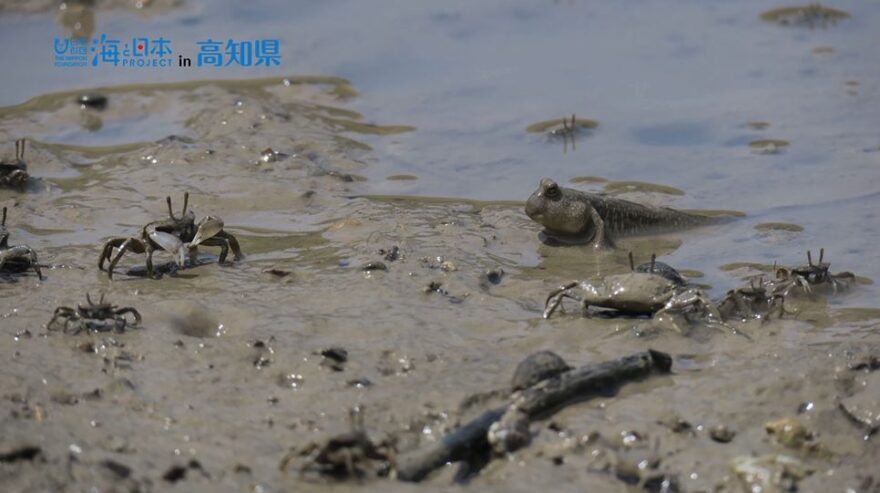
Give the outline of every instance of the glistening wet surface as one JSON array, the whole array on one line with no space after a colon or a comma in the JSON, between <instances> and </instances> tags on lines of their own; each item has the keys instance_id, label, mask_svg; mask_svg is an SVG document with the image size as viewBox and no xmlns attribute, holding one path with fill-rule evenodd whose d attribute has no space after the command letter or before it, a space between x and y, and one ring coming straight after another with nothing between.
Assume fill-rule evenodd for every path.
<instances>
[{"instance_id":1,"label":"glistening wet surface","mask_svg":"<svg viewBox=\"0 0 880 493\"><path fill-rule=\"evenodd\" d=\"M477 490L641 491L652 477L674 478L682 491L738 491L743 486L730 461L746 455L792 455L812 471L798 481L805 492L843 486L867 491L877 483L878 445L840 410L840 402L880 379L868 361L880 351L877 261L880 147L878 105L880 6L862 1L832 5L851 15L832 22L765 21L766 2L547 3L265 2L258 5L156 1L141 9L100 3L95 7L9 2L0 15L0 41L22 47L3 56L13 71L0 98L0 157L12 158L15 138L28 137L27 170L34 177L24 191L0 190L13 243L35 248L46 279L29 274L0 280L0 348L7 355L0 378L1 454L26 445L40 447L36 461L0 460L3 478L17 490L104 487L126 490L336 490L349 485L311 483L278 466L289 451L347 429L349 407L362 405L372 435L395 437L400 454L436 440L477 411L458 409L463 398L507 385L517 363L536 349L553 349L574 365L612 359L650 347L674 354L674 374L624 387L619 394L578 404L537 425L532 446L492 462L464 487ZM627 251L678 266L717 297L776 264L798 266L822 247L833 272L851 271L858 277L849 290L787 300L796 315L738 327L742 335L702 325L681 333L632 318L540 317L546 295L565 280L628 272ZM614 252L544 245L522 205L544 175L570 187L682 209L739 211L743 216L722 224L673 234L621 240ZM51 38L86 26L94 32L160 33L183 45L207 37L280 37L285 58L281 68L145 71L104 68L70 70L51 67ZM101 247L108 238L133 236L145 223L165 217L166 195L178 210L187 191L196 217L219 215L246 255L242 261L218 266L216 248L203 248L204 265L153 281L123 275L125 269L143 263L143 255L127 253L112 281L96 268ZM45 330L55 306L73 306L101 290L116 305L136 307L144 316L143 328L119 334L66 334ZM812 432L816 447L791 446L769 436L763 423L793 415ZM383 479L349 487L394 491L445 490L456 473L451 465L418 487ZM343 371L322 367L319 352L333 345L348 349ZM108 96L105 110L81 109L75 98L88 92ZM736 431L729 444L709 436L716 424ZM177 464L188 469L181 480L162 479ZM108 459L131 468L124 477L105 465ZM383 262L387 269L362 270L368 262ZM399 260L385 258L394 245L402 252ZM552 126L530 133L529 126L550 121Z\"/></svg>"}]
</instances>

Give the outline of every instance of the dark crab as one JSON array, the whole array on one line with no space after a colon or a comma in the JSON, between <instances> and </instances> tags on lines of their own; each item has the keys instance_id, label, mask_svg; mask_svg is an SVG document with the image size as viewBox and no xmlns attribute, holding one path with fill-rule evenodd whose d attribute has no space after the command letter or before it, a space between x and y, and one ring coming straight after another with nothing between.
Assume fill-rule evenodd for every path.
<instances>
[{"instance_id":1,"label":"dark crab","mask_svg":"<svg viewBox=\"0 0 880 493\"><path fill-rule=\"evenodd\" d=\"M3 206L2 213L2 220L0 220L0 272L16 273L20 273L33 268L39 279L43 279L35 251L26 245L8 245L8 241L9 233L6 227L7 208Z\"/></svg>"},{"instance_id":2,"label":"dark crab","mask_svg":"<svg viewBox=\"0 0 880 493\"><path fill-rule=\"evenodd\" d=\"M142 319L140 313L132 307L124 307L120 308L104 301L104 297L102 293L98 303L94 303L86 293L87 306L79 305L75 308L64 306L56 308L53 316L46 328L51 331L60 330L66 333L76 334L82 331L106 332L114 330L118 332L124 331L126 327L139 325ZM126 314L130 314L133 318L132 320L126 319Z\"/></svg>"},{"instance_id":3,"label":"dark crab","mask_svg":"<svg viewBox=\"0 0 880 493\"><path fill-rule=\"evenodd\" d=\"M178 266L184 267L187 260L193 261L197 254L198 245L221 247L219 262L224 264L230 248L236 261L243 256L236 237L223 231L223 220L213 216L206 216L196 224L194 211L187 210L189 194L185 192L183 209L180 217L174 216L170 196L166 198L169 218L147 224L137 237L120 237L112 238L105 243L99 259L99 269L104 271L104 262L110 260L107 270L110 279L114 268L126 251L145 254L147 277L156 277L152 262L152 258L154 250L163 250L172 254ZM118 252L113 256L114 249Z\"/></svg>"},{"instance_id":4,"label":"dark crab","mask_svg":"<svg viewBox=\"0 0 880 493\"><path fill-rule=\"evenodd\" d=\"M835 294L839 290L843 290L848 289L851 283L855 281L855 275L850 272L845 272L834 274L830 272L830 263L824 262L824 248L821 248L818 263L813 263L811 251L807 251L808 264L791 269L783 267L776 269L776 278L778 283L796 283L801 285L814 286L830 286ZM809 287L805 292L810 293Z\"/></svg>"},{"instance_id":5,"label":"dark crab","mask_svg":"<svg viewBox=\"0 0 880 493\"><path fill-rule=\"evenodd\" d=\"M780 318L785 314L784 301L785 297L792 288L797 285L809 291L809 286L798 282L778 284L774 282L767 282L761 277L751 279L749 283L745 286L731 290L718 303L718 310L724 319L736 317L743 320L754 319L769 320L773 313L778 312Z\"/></svg>"},{"instance_id":6,"label":"dark crab","mask_svg":"<svg viewBox=\"0 0 880 493\"><path fill-rule=\"evenodd\" d=\"M685 280L677 270L668 264L656 261L656 254L652 254L651 260L652 261L635 266L632 252L629 253L630 268L634 272L653 273L661 276L671 281L679 286L683 286L688 283Z\"/></svg>"},{"instance_id":7,"label":"dark crab","mask_svg":"<svg viewBox=\"0 0 880 493\"><path fill-rule=\"evenodd\" d=\"M28 181L29 177L26 164L24 158L26 143L26 139L19 139L15 141L15 160L10 162L0 161L0 186L4 186L12 188L20 188Z\"/></svg>"}]
</instances>

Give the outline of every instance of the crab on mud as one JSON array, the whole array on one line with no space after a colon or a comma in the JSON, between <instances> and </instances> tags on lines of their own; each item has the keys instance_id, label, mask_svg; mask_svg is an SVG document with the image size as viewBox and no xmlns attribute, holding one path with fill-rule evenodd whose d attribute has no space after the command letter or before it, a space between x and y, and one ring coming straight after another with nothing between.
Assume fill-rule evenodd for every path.
<instances>
[{"instance_id":1,"label":"crab on mud","mask_svg":"<svg viewBox=\"0 0 880 493\"><path fill-rule=\"evenodd\" d=\"M0 220L0 272L19 273L23 272L29 269L33 269L41 281L42 276L35 251L31 248L25 245L16 245L10 246L8 243L9 233L6 227L7 208L3 206L2 213L2 220Z\"/></svg>"},{"instance_id":2,"label":"crab on mud","mask_svg":"<svg viewBox=\"0 0 880 493\"><path fill-rule=\"evenodd\" d=\"M835 294L840 290L845 290L849 288L851 283L855 281L855 275L850 272L845 272L834 274L830 272L830 263L824 262L824 248L821 248L818 263L813 263L811 251L807 251L808 264L791 269L783 267L776 269L776 273L777 283L794 283L800 285L805 286L805 293L810 294L809 286L830 286Z\"/></svg>"},{"instance_id":3,"label":"crab on mud","mask_svg":"<svg viewBox=\"0 0 880 493\"><path fill-rule=\"evenodd\" d=\"M674 268L668 264L656 261L656 254L652 254L651 260L652 261L635 266L632 252L629 252L629 259L631 270L635 272L651 273L659 275L671 281L679 286L685 286L687 283L680 273Z\"/></svg>"},{"instance_id":4,"label":"crab on mud","mask_svg":"<svg viewBox=\"0 0 880 493\"><path fill-rule=\"evenodd\" d=\"M689 318L694 315L707 321L723 324L722 318L714 304L700 288L683 286L659 273L634 271L627 274L612 275L593 281L574 281L561 286L549 294L545 302L544 318L549 318L567 297L582 303L584 316L590 316L589 307L607 308L625 315L650 315L679 314Z\"/></svg>"},{"instance_id":5,"label":"crab on mud","mask_svg":"<svg viewBox=\"0 0 880 493\"><path fill-rule=\"evenodd\" d=\"M731 290L717 304L719 313L726 319L737 317L743 320L754 319L769 320L773 313L778 311L780 319L786 312L784 302L785 297L793 287L799 286L809 293L809 286L797 280L786 281L781 283L771 281L767 282L761 277L751 279L748 285Z\"/></svg>"},{"instance_id":6,"label":"crab on mud","mask_svg":"<svg viewBox=\"0 0 880 493\"><path fill-rule=\"evenodd\" d=\"M321 444L313 442L302 448L299 452L288 454L282 461L280 468L284 472L296 456L306 456L305 462L299 469L300 475L315 474L340 480L351 478L361 479L371 474L386 475L393 464L395 454L393 444L384 442L376 443L370 439L364 428L362 410L356 406L350 412L351 431L331 437ZM377 460L378 468L371 463Z\"/></svg>"},{"instance_id":7,"label":"crab on mud","mask_svg":"<svg viewBox=\"0 0 880 493\"><path fill-rule=\"evenodd\" d=\"M104 300L104 295L102 294L97 304L90 299L90 295L86 293L87 306L79 305L75 308L65 306L57 307L47 327L49 331L61 330L66 333L77 334L82 331L106 332L114 330L118 332L124 331L126 327L139 325L142 319L140 313L132 307L124 307L120 308ZM134 319L130 321L126 318L125 314L130 314Z\"/></svg>"},{"instance_id":8,"label":"crab on mud","mask_svg":"<svg viewBox=\"0 0 880 493\"><path fill-rule=\"evenodd\" d=\"M224 263L231 248L235 260L241 260L242 254L237 238L223 230L223 222L219 217L207 216L196 223L193 211L187 210L189 195L187 191L184 195L184 203L181 216L177 218L173 213L170 196L166 198L169 218L149 223L141 229L138 237L120 237L112 238L105 243L100 256L98 265L100 270L104 270L105 261L111 261L106 269L111 280L114 268L126 251L146 254L146 277L156 277L153 267L152 258L154 250L163 250L172 254L178 266L183 267L187 259L194 260L197 254L197 247L201 245L208 246L219 246L221 250L218 263ZM118 252L113 256L114 248Z\"/></svg>"},{"instance_id":9,"label":"crab on mud","mask_svg":"<svg viewBox=\"0 0 880 493\"><path fill-rule=\"evenodd\" d=\"M0 186L12 187L17 188L23 186L29 178L27 171L27 167L24 158L26 143L26 139L19 139L15 141L15 160L11 162L0 162Z\"/></svg>"}]
</instances>

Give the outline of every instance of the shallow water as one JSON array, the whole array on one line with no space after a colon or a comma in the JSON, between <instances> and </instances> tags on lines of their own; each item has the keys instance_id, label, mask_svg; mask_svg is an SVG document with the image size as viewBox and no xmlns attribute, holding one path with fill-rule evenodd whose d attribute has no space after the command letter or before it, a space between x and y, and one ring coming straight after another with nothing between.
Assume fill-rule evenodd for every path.
<instances>
[{"instance_id":1,"label":"shallow water","mask_svg":"<svg viewBox=\"0 0 880 493\"><path fill-rule=\"evenodd\" d=\"M806 487L821 490L834 470L846 485L858 485L880 451L838 412L836 402L869 377L846 369L847 364L880 348L876 253L880 232L879 56L880 6L865 1L834 4L853 16L823 30L773 25L758 18L767 2L545 3L275 2L244 6L238 2L159 2L143 11L99 5L92 19L95 33L156 33L183 45L207 37L279 37L284 59L280 69L61 70L51 66L51 38L70 28L70 18L34 4L9 3L0 18L0 40L18 47L3 54L11 73L0 96L0 157L11 156L14 138L29 137L28 171L36 178L24 193L0 190L0 203L10 208L11 243L32 245L48 268L43 283L28 275L0 284L3 364L3 450L24 442L40 444L48 465L6 470L18 485L108 484L98 462L111 456L133 467L135 485L169 486L160 477L170 465L197 458L208 475L189 474L181 488L308 487L277 468L286 451L345 428L348 406L364 404L370 429L399 436L401 451L434 439L468 415L457 410L462 397L506 385L516 363L533 350L549 348L578 363L611 359L652 346L676 355L677 374L625 388L619 396L574 406L553 418L576 437L598 431L605 439L633 429L659 442L663 471L677 476L685 492L730 484L728 465L733 456L786 451L768 440L762 424L815 400L817 411L800 415L832 451L832 459L804 455L817 470ZM790 320L742 328L753 340L700 327L688 335L646 328L644 321L624 319L539 318L545 295L563 280L628 271L627 249L703 275L695 279L719 296L756 270L721 268L735 262L799 264L823 246L834 271L854 271L862 280L841 295L792 302L801 312ZM539 228L522 213L522 203L544 175L578 188L679 208L737 210L745 216L723 225L657 237L626 239L614 253L596 254L586 247L549 247L538 240ZM179 209L184 191L197 215L218 214L241 243L247 258L231 266L205 265L159 281L107 276L95 268L101 242L164 216L166 194ZM510 461L496 461L473 481L477 489L531 490L538 485L616 491L626 488L590 451L627 455L616 443L566 450L562 468L547 459L565 438L542 428L534 444ZM84 291L105 291L115 304L136 306L144 315L145 329L115 336L66 336L43 329L55 306L82 303ZM675 434L657 423L673 413L700 425L725 423L741 433L731 445ZM581 128L573 141L527 130L528 125L573 114L598 121L596 129ZM321 368L315 351L340 343L352 354L344 373ZM405 256L383 271L364 273L360 266L396 244ZM73 99L85 91L106 94L111 102L105 111L81 110ZM784 139L791 144L766 153L748 144L763 139ZM501 268L506 272L498 286L486 281L484 271ZM264 163L260 153L270 147L288 158ZM442 489L453 477L444 470L429 483ZM346 385L354 377L373 381L367 390ZM121 261L126 268L143 261L132 253ZM423 292L429 282L442 282L442 292ZM455 263L454 271L440 270L443 259ZM98 387L101 399L82 397Z\"/></svg>"}]
</instances>

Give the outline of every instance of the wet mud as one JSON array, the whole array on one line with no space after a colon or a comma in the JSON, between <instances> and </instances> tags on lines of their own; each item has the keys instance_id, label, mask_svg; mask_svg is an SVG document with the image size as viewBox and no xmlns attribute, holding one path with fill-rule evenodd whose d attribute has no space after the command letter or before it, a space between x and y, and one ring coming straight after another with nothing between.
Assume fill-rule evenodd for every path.
<instances>
[{"instance_id":1,"label":"wet mud","mask_svg":"<svg viewBox=\"0 0 880 493\"><path fill-rule=\"evenodd\" d=\"M91 148L34 141L27 161L35 179L26 192L2 192L12 232L38 250L46 279L24 274L3 285L3 352L8 355L2 382L4 478L15 489L52 489L71 484L149 490L181 482L188 490L301 487L299 474L278 467L288 450L346 428L349 407L362 406L367 429L394 437L399 453L432 442L470 417L458 407L467 396L506 385L519 361L537 349L551 349L575 364L611 359L632 351L653 348L674 354L673 374L565 410L537 427L534 443L507 460L496 461L469 482L480 488L529 490L543 484L574 484L613 489L669 477L689 490L737 488L730 461L753 453L794 455L818 472L800 480L805 491L829 484L829 470L855 486L866 480L877 455L876 441L841 408L875 372L855 365L880 351L877 313L838 310L824 298L796 300L802 316L742 326L751 339L699 327L687 334L646 328L643 319L584 319L572 313L549 321L541 319L543 297L563 279L627 271L626 250L641 258L673 252L682 236L627 240L618 251L597 254L586 247L553 248L538 242L539 227L522 214L522 204L364 196L363 182L347 178L368 166L371 151L343 132L338 119L356 122L362 117L346 109L342 79L280 79L103 89L110 102L100 117L106 126L140 113L158 119L166 111L186 112L186 123L175 135L140 144ZM186 191L196 215L220 215L247 255L242 261L219 266L214 249L202 249L203 264L154 281L118 273L113 282L95 268L102 243L109 237L135 234L139 225L165 216L164 196L180 197ZM104 292L116 305L137 307L144 321L123 331L67 334L45 328L56 306L85 304L84 293ZM46 136L75 125L82 112L73 93L48 95L3 111L0 127L9 143L15 135ZM827 454L775 444L763 429L765 421L796 415ZM423 487L444 487L454 472L434 474ZM268 146L287 157L269 162L259 156ZM142 255L128 254L120 263L131 268L143 263ZM651 187L626 183L616 189L652 193ZM798 228L773 224L757 229L790 233ZM717 425L736 432L730 439L718 440ZM410 489L382 478L383 489Z\"/></svg>"}]
</instances>

